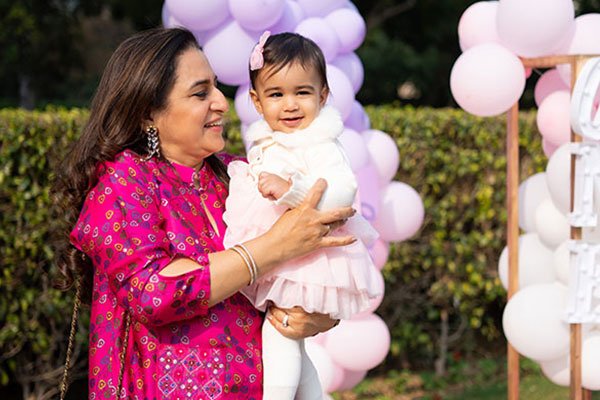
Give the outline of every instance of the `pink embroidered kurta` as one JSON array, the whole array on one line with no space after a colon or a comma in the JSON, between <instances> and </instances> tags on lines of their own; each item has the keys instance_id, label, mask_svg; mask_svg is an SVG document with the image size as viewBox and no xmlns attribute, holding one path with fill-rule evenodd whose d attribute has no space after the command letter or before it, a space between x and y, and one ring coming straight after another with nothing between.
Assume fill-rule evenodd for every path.
<instances>
[{"instance_id":1,"label":"pink embroidered kurta","mask_svg":"<svg viewBox=\"0 0 600 400\"><path fill-rule=\"evenodd\" d=\"M72 243L87 254L93 262L94 273L90 328L89 361L89 399L116 398L123 340L125 336L125 313L129 311L131 317L121 396L130 399L262 399L261 329L262 317L242 294L236 294L209 309L211 267L207 254L223 249L222 239L214 230L204 210L205 206L214 217L221 236L226 231L222 218L227 190L205 163L195 180L193 168L152 159L147 162L131 151L125 151L103 167L97 185L89 192L76 225L71 234ZM163 277L158 273L176 257L187 257L198 262L201 267L194 271L175 277ZM221 156L226 163L231 160L231 156Z\"/></svg>"}]
</instances>

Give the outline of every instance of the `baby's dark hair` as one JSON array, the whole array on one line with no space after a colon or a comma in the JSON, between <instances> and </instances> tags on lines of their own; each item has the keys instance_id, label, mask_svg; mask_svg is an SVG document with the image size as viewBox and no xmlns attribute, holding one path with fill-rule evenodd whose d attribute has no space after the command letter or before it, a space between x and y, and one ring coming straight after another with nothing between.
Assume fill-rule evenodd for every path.
<instances>
[{"instance_id":1,"label":"baby's dark hair","mask_svg":"<svg viewBox=\"0 0 600 400\"><path fill-rule=\"evenodd\" d=\"M287 65L298 63L305 69L311 68L315 68L322 82L324 88L329 89L326 73L326 65L325 58L321 50L315 42L307 38L296 33L285 32L270 36L265 43L263 50L264 65L261 69L250 70L250 81L253 89L255 89L255 82L260 71L266 67L272 68L269 74L275 74Z\"/></svg>"}]
</instances>

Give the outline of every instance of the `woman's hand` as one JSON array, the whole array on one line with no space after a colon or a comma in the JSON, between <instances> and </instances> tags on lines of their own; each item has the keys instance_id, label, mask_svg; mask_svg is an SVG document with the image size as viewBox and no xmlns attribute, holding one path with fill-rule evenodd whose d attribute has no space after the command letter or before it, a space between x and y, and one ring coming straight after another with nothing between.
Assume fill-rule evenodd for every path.
<instances>
[{"instance_id":1,"label":"woman's hand","mask_svg":"<svg viewBox=\"0 0 600 400\"><path fill-rule=\"evenodd\" d=\"M284 261L307 254L319 248L349 245L357 240L352 236L328 236L328 233L344 224L346 220L356 213L351 207L343 207L331 210L321 211L316 208L327 186L327 182L323 179L318 179L308 193L304 201L297 207L288 211L279 218L266 235L271 238L273 245L272 250L274 254L278 254L280 261Z\"/></svg>"},{"instance_id":2,"label":"woman's hand","mask_svg":"<svg viewBox=\"0 0 600 400\"><path fill-rule=\"evenodd\" d=\"M282 309L272 305L268 310L267 314L267 318L274 327L283 335L291 339L297 340L313 336L319 333L327 331L338 324L340 320L331 319L327 314L312 313L308 313L300 307L294 307L290 309Z\"/></svg>"}]
</instances>

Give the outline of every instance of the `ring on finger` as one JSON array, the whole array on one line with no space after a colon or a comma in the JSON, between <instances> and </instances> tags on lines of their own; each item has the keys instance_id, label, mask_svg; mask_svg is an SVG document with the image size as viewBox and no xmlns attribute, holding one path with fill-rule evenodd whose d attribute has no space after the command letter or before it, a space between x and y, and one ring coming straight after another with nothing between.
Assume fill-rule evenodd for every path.
<instances>
[{"instance_id":1,"label":"ring on finger","mask_svg":"<svg viewBox=\"0 0 600 400\"><path fill-rule=\"evenodd\" d=\"M285 315L282 320L282 325L285 329L286 328L289 326L289 314L285 314Z\"/></svg>"}]
</instances>

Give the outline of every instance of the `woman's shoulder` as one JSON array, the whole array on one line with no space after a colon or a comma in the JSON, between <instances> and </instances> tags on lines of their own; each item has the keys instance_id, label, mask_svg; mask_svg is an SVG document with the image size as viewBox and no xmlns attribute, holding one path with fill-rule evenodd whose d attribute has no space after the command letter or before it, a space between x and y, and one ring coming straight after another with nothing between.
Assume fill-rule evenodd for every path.
<instances>
[{"instance_id":1,"label":"woman's shoulder","mask_svg":"<svg viewBox=\"0 0 600 400\"><path fill-rule=\"evenodd\" d=\"M100 181L113 180L123 177L140 181L149 179L158 173L158 166L155 159L145 160L143 156L130 149L127 149L115 155L113 159L102 163L98 168L98 176Z\"/></svg>"}]
</instances>

